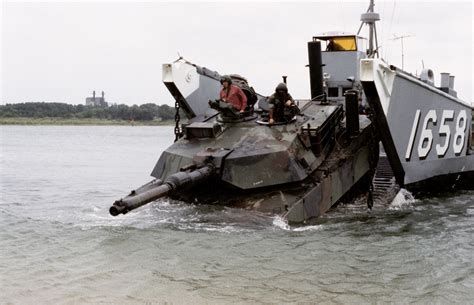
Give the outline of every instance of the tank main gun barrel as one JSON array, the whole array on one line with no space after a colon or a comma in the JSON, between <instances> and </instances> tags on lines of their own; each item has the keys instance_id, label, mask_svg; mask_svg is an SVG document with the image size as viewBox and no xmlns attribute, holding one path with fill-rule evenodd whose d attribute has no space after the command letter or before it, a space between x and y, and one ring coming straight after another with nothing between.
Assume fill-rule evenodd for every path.
<instances>
[{"instance_id":1,"label":"tank main gun barrel","mask_svg":"<svg viewBox=\"0 0 474 305\"><path fill-rule=\"evenodd\" d=\"M158 179L144 185L138 189L133 191L126 197L116 201L114 203L110 208L109 211L112 216L116 216L120 214L125 214L152 201L165 196L175 191L189 187L199 183L209 178L214 172L214 165L208 164L193 171L185 172L178 172L167 177L164 182Z\"/></svg>"}]
</instances>

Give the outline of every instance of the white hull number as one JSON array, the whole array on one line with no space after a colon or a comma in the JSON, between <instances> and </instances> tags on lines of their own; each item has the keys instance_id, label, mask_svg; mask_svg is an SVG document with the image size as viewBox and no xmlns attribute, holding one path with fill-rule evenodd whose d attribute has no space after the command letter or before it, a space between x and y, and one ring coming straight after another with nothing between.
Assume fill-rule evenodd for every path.
<instances>
[{"instance_id":1,"label":"white hull number","mask_svg":"<svg viewBox=\"0 0 474 305\"><path fill-rule=\"evenodd\" d=\"M425 159L431 150L433 145L433 130L428 127L430 121L434 127L437 123L437 112L434 110L429 110L425 115L422 126L417 149L418 157L421 159ZM436 153L439 158L443 158L446 154L450 146L450 142L452 134L451 129L451 125L447 122L453 122L455 117L455 112L452 110L443 110L438 131L438 142L435 147ZM457 116L454 127L455 127L452 144L452 148L455 155L460 155L464 147L467 127L467 115L466 110L461 110ZM411 158L413 148L420 121L421 111L417 109L415 116L405 156L405 160L409 161Z\"/></svg>"}]
</instances>

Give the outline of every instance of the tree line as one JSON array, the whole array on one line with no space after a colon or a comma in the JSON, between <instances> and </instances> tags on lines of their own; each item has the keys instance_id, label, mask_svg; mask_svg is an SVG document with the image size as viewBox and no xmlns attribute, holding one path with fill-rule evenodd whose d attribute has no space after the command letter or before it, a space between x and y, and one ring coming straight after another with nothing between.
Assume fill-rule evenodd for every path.
<instances>
[{"instance_id":1,"label":"tree line","mask_svg":"<svg viewBox=\"0 0 474 305\"><path fill-rule=\"evenodd\" d=\"M174 119L175 109L167 105L158 105L151 103L144 104L139 106L136 105L130 106L122 104L103 107L96 106L74 105L63 103L32 102L30 103L21 103L0 105L0 117L16 117L39 118L75 118L79 119L86 118L109 119L114 120L127 120L148 121L157 119L166 120Z\"/></svg>"}]
</instances>

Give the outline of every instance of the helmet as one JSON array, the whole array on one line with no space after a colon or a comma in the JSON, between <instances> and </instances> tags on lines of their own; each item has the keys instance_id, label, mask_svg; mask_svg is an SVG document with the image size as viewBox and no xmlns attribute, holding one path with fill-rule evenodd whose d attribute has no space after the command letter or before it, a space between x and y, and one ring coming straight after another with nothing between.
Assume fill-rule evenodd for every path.
<instances>
[{"instance_id":1,"label":"helmet","mask_svg":"<svg viewBox=\"0 0 474 305\"><path fill-rule=\"evenodd\" d=\"M278 94L278 92L283 92L287 93L288 91L287 85L284 83L279 83L276 88L275 90Z\"/></svg>"},{"instance_id":2,"label":"helmet","mask_svg":"<svg viewBox=\"0 0 474 305\"><path fill-rule=\"evenodd\" d=\"M229 75L225 75L221 77L220 82L222 85L224 81L227 81L229 85L232 84L232 80L230 76Z\"/></svg>"}]
</instances>

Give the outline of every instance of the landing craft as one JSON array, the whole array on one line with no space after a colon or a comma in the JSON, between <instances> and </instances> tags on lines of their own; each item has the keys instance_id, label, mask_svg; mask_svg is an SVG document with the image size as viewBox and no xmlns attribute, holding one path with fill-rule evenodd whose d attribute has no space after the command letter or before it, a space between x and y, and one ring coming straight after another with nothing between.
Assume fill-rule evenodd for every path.
<instances>
[{"instance_id":1,"label":"landing craft","mask_svg":"<svg viewBox=\"0 0 474 305\"><path fill-rule=\"evenodd\" d=\"M246 208L280 216L290 222L302 222L321 215L341 200L350 200L361 192L369 192L368 205L372 205L372 190L384 192L394 186L419 187L425 182L448 177L455 177L456 182L470 181L474 172L474 159L471 136L472 107L456 98L453 85L434 87L431 71L425 71L419 79L378 59L375 35L375 22L380 18L373 11L373 0L367 12L362 14L361 21L369 26L370 33L368 50L364 45L368 42L362 36L342 33L328 33L315 36L308 44L311 99L297 101L300 111L289 115L283 121L270 125L268 121L268 99L256 93L244 77L231 74L232 81L244 91L249 101L244 113L236 113L219 101L209 104L219 96L221 74L181 59L163 66L163 82L175 99L176 112L175 143L163 152L151 174L155 179L114 203L110 209L112 216L123 214L164 196L191 203L225 205ZM180 109L186 116L187 122L180 124ZM383 144L379 162L379 139Z\"/></svg>"},{"instance_id":2,"label":"landing craft","mask_svg":"<svg viewBox=\"0 0 474 305\"><path fill-rule=\"evenodd\" d=\"M380 166L384 168L384 159L388 162L398 185L416 192L431 192L433 188L437 190L451 190L457 187L474 187L474 152L473 110L470 104L457 98L457 93L454 89L454 76L447 73L441 73L441 82L439 88L434 84L434 72L430 69L424 69L419 76L415 76L374 56L357 60L360 80L367 103L373 114L373 120L384 148ZM380 19L374 11L374 4L372 0L368 12L361 15L361 20L372 28L369 40L371 46L375 40L375 47L378 49L375 33L375 22Z\"/></svg>"},{"instance_id":3,"label":"landing craft","mask_svg":"<svg viewBox=\"0 0 474 305\"><path fill-rule=\"evenodd\" d=\"M374 4L372 0L367 11L361 15L362 24L369 25L369 40L354 34L331 32L318 35L312 38L323 42L325 49L322 55L324 65L323 70L327 87L328 101L339 103L344 101L344 91L356 88L362 92L361 107L367 107L377 131L377 137L383 143L374 181L374 186L379 193L393 192L402 187L415 192L428 192L454 189L458 187L474 188L474 153L473 110L470 104L457 98L457 93L454 88L454 76L447 73L441 73L441 84L435 87L434 72L430 69L424 69L419 76L415 76L395 66L387 64L385 60L379 58L375 23L380 19L378 14L374 12Z\"/></svg>"}]
</instances>

